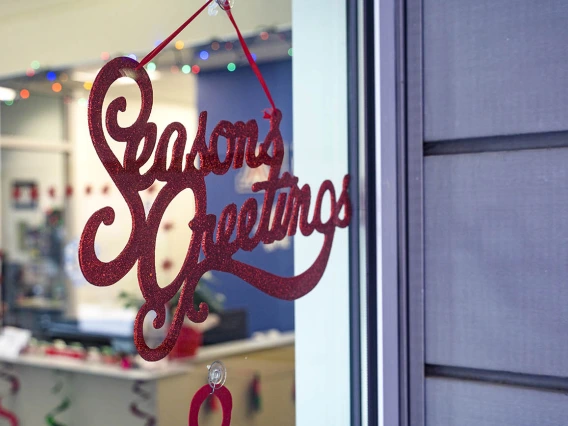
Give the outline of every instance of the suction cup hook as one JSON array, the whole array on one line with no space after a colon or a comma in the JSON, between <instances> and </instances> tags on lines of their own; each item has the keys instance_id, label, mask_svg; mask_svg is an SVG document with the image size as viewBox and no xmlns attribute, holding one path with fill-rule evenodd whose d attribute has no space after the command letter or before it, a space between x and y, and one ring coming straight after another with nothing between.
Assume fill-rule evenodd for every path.
<instances>
[{"instance_id":1,"label":"suction cup hook","mask_svg":"<svg viewBox=\"0 0 568 426\"><path fill-rule=\"evenodd\" d=\"M219 361L215 361L208 367L209 371L208 376L208 381L209 385L212 389L212 394L216 390L224 386L226 380L227 374L226 368L223 363Z\"/></svg>"},{"instance_id":2,"label":"suction cup hook","mask_svg":"<svg viewBox=\"0 0 568 426\"><path fill-rule=\"evenodd\" d=\"M225 11L232 9L234 5L234 0L215 0L209 5L208 12L210 16L216 16L218 13L218 8L219 8Z\"/></svg>"}]
</instances>

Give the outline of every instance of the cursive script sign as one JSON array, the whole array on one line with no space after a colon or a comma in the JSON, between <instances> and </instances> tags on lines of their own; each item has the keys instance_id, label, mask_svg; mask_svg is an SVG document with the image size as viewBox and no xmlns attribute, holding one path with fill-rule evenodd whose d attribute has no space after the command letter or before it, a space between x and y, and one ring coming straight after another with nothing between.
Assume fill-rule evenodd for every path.
<instances>
[{"instance_id":1,"label":"cursive script sign","mask_svg":"<svg viewBox=\"0 0 568 426\"><path fill-rule=\"evenodd\" d=\"M284 146L279 127L283 115L276 109L269 114L270 128L263 141L259 142L257 121L239 122L220 121L212 130L207 144L207 112L200 113L197 132L190 150L186 153L187 131L180 122L169 123L157 141L157 125L149 121L153 100L152 86L145 69L136 70L138 63L133 59L121 57L107 63L96 78L91 91L88 115L91 138L98 156L130 209L132 227L129 241L117 257L109 262L100 261L95 252L95 238L100 224L111 225L116 216L112 207L103 207L90 217L82 233L79 248L79 259L82 272L88 281L97 286L109 286L120 280L138 263L138 280L145 302L137 315L134 327L134 337L138 351L144 359L154 361L164 358L173 348L186 315L192 322L203 322L208 316L208 306L202 303L196 311L193 301L195 289L201 277L208 271L220 271L232 274L267 294L284 300L294 300L310 292L319 282L326 268L336 229L348 226L351 214L351 205L348 192L349 176L344 177L341 191L338 196L331 181L327 180L322 183L315 197L315 208L310 216L311 190L308 185L299 186L297 177L281 170L284 154ZM173 199L185 189L192 189L195 199L195 214L188 224L192 232L186 257L176 277L162 289L157 282L155 260L156 238L164 212ZM294 277L282 277L233 259L233 255L240 250L251 251L261 243L268 244L295 235L298 230L306 237L316 232L324 235L323 246L313 264L303 273ZM269 170L267 179L252 185L252 192L265 194L261 207L254 198L247 199L239 209L235 203L226 206L218 217L207 213L207 193L205 179L208 174L224 175L230 168L239 169L246 165L252 169L267 165ZM103 103L110 86L118 79L125 76L134 78L141 92L142 104L138 119L129 127L120 127L117 114L126 110L127 103L124 97L115 98L106 110L106 128L113 141L127 143L122 163L116 158L105 137L103 121ZM180 299L166 338L158 347L151 348L146 344L143 333L144 318L151 311L155 312L154 328L162 328L166 319L166 304L181 290ZM165 182L147 215L139 192L149 188L156 180ZM330 216L322 217L322 204L327 193L330 204ZM218 149L221 139L226 146L225 159L219 158ZM171 161L167 164L168 145L174 135ZM140 170L150 159L154 153L153 164L144 174Z\"/></svg>"}]
</instances>

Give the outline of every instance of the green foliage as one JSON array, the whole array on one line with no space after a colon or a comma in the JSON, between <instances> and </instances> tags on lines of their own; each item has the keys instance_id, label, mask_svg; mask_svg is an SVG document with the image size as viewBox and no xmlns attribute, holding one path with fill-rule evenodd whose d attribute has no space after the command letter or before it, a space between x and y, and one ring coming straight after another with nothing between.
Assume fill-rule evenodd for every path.
<instances>
[{"instance_id":1,"label":"green foliage","mask_svg":"<svg viewBox=\"0 0 568 426\"><path fill-rule=\"evenodd\" d=\"M199 281L194 294L194 306L197 311L199 308L199 304L203 302L209 306L209 313L219 313L223 311L223 295L212 290L206 281L203 279ZM136 294L129 293L125 291L121 291L118 296L118 298L125 309L133 308L139 310L145 301ZM181 288L168 304L169 309L171 314L173 314L178 304L181 293Z\"/></svg>"}]
</instances>

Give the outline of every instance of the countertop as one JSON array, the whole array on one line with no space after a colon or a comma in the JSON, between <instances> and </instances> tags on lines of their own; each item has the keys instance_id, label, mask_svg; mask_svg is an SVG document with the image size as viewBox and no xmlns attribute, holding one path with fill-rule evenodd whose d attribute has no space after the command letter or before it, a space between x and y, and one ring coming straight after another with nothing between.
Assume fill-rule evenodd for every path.
<instances>
[{"instance_id":1,"label":"countertop","mask_svg":"<svg viewBox=\"0 0 568 426\"><path fill-rule=\"evenodd\" d=\"M26 354L21 355L16 358L0 357L0 363L50 369L75 373L102 376L133 381L138 380L151 381L188 373L194 369L194 364L222 359L227 357L290 345L294 344L294 332L281 333L265 335L252 338L203 347L198 350L196 356L186 361L168 361L153 363L151 368L124 369L119 366L103 364L63 357Z\"/></svg>"}]
</instances>

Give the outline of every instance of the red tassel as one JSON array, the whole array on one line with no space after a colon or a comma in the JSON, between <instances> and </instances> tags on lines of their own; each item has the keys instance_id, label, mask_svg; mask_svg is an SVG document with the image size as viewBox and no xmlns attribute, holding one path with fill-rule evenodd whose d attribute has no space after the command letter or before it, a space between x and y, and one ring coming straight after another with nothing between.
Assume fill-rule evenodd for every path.
<instances>
[{"instance_id":1,"label":"red tassel","mask_svg":"<svg viewBox=\"0 0 568 426\"><path fill-rule=\"evenodd\" d=\"M18 201L21 195L21 192L19 187L17 186L15 187L14 188L12 194L14 200L17 201Z\"/></svg>"},{"instance_id":2,"label":"red tassel","mask_svg":"<svg viewBox=\"0 0 568 426\"><path fill-rule=\"evenodd\" d=\"M35 184L31 189L31 199L35 201L38 199L39 192L37 187Z\"/></svg>"}]
</instances>

